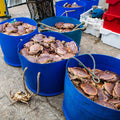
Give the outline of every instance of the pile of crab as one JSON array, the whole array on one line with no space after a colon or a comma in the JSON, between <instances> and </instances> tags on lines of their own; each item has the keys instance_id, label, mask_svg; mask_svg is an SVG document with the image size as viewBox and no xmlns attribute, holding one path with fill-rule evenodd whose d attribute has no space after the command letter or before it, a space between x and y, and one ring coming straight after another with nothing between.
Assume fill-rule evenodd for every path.
<instances>
[{"instance_id":1,"label":"pile of crab","mask_svg":"<svg viewBox=\"0 0 120 120\"><path fill-rule=\"evenodd\" d=\"M79 91L84 95L95 102L99 104L113 109L120 110L120 76L113 72L109 71L104 71L97 69L95 69L95 73L94 74L100 79L100 83L95 83L92 78L92 74L85 69L86 68L74 67L68 67L68 74L72 82ZM93 70L89 68L88 68L92 73L93 71Z\"/></svg>"},{"instance_id":2,"label":"pile of crab","mask_svg":"<svg viewBox=\"0 0 120 120\"><path fill-rule=\"evenodd\" d=\"M44 29L46 29L58 32L68 32L72 31L75 27L75 25L71 23L57 22L55 25L50 28L51 27L44 27ZM56 29L55 30L55 28L56 28Z\"/></svg>"},{"instance_id":3,"label":"pile of crab","mask_svg":"<svg viewBox=\"0 0 120 120\"><path fill-rule=\"evenodd\" d=\"M36 63L42 63L40 64L47 63L55 62L65 59L67 59L76 55L77 52L78 54L78 48L75 42L74 41L68 42L57 40L56 41L55 37L50 36L48 37L42 34L37 34L33 37L32 37L30 41L24 44L24 45L23 49L20 50L20 54L27 58L30 61Z\"/></svg>"},{"instance_id":4,"label":"pile of crab","mask_svg":"<svg viewBox=\"0 0 120 120\"><path fill-rule=\"evenodd\" d=\"M67 2L63 5L63 7L68 8L74 8L81 7L83 6L79 5L75 2L71 4Z\"/></svg>"},{"instance_id":5,"label":"pile of crab","mask_svg":"<svg viewBox=\"0 0 120 120\"><path fill-rule=\"evenodd\" d=\"M0 32L1 32L8 35L17 36L28 34L32 32L36 29L36 26L31 25L27 23L23 23L22 21L18 21L11 23L7 22L3 24L0 25Z\"/></svg>"}]
</instances>

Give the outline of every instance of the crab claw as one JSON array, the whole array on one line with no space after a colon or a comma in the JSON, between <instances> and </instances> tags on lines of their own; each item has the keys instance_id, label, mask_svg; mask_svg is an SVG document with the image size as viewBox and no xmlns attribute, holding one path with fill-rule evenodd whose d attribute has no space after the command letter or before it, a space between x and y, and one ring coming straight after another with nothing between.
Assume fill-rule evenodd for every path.
<instances>
[{"instance_id":1,"label":"crab claw","mask_svg":"<svg viewBox=\"0 0 120 120\"><path fill-rule=\"evenodd\" d=\"M14 94L12 94L11 90L10 93L10 97L13 98L14 96Z\"/></svg>"}]
</instances>

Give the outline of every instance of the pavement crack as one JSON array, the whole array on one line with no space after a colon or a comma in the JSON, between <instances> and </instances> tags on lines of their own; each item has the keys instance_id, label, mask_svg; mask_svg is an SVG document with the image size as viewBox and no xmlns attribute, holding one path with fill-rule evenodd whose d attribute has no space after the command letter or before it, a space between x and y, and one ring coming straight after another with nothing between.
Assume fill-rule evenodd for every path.
<instances>
[{"instance_id":1,"label":"pavement crack","mask_svg":"<svg viewBox=\"0 0 120 120\"><path fill-rule=\"evenodd\" d=\"M57 106L52 105L48 99L48 97L46 97L46 100L49 105L57 111L60 112L61 115L63 115L63 112L56 107Z\"/></svg>"}]
</instances>

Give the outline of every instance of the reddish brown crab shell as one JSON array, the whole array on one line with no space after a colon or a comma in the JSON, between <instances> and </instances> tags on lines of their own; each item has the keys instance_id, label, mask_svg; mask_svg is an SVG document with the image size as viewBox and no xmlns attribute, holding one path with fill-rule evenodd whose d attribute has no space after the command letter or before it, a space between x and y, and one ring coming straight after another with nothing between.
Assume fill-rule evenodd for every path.
<instances>
[{"instance_id":1,"label":"reddish brown crab shell","mask_svg":"<svg viewBox=\"0 0 120 120\"><path fill-rule=\"evenodd\" d=\"M80 86L83 91L88 95L93 96L97 95L97 91L96 87L88 83L82 83Z\"/></svg>"},{"instance_id":2,"label":"reddish brown crab shell","mask_svg":"<svg viewBox=\"0 0 120 120\"><path fill-rule=\"evenodd\" d=\"M98 100L107 101L109 98L106 96L101 88L97 87L98 96Z\"/></svg>"},{"instance_id":3,"label":"reddish brown crab shell","mask_svg":"<svg viewBox=\"0 0 120 120\"><path fill-rule=\"evenodd\" d=\"M28 49L26 48L24 48L20 50L20 54L24 56L28 56Z\"/></svg>"},{"instance_id":4,"label":"reddish brown crab shell","mask_svg":"<svg viewBox=\"0 0 120 120\"><path fill-rule=\"evenodd\" d=\"M112 109L116 109L114 105L105 101L100 100L98 101L93 101L101 105Z\"/></svg>"},{"instance_id":5,"label":"reddish brown crab shell","mask_svg":"<svg viewBox=\"0 0 120 120\"><path fill-rule=\"evenodd\" d=\"M77 90L81 93L88 98L92 100L96 99L96 96L90 96L86 94L85 93L80 87L79 84L77 87L76 85Z\"/></svg>"},{"instance_id":6,"label":"reddish brown crab shell","mask_svg":"<svg viewBox=\"0 0 120 120\"><path fill-rule=\"evenodd\" d=\"M105 82L103 86L103 88L106 92L107 91L108 94L112 95L112 94L114 87L114 83L109 83Z\"/></svg>"},{"instance_id":7,"label":"reddish brown crab shell","mask_svg":"<svg viewBox=\"0 0 120 120\"><path fill-rule=\"evenodd\" d=\"M38 52L43 50L43 46L42 46L39 44L35 44L31 46L30 45L29 54L32 55L39 53Z\"/></svg>"},{"instance_id":8,"label":"reddish brown crab shell","mask_svg":"<svg viewBox=\"0 0 120 120\"><path fill-rule=\"evenodd\" d=\"M65 45L67 48L68 52L70 52L71 54L71 52L75 54L79 51L78 50L76 43L75 45L75 42L72 41L70 42L65 43Z\"/></svg>"},{"instance_id":9,"label":"reddish brown crab shell","mask_svg":"<svg viewBox=\"0 0 120 120\"><path fill-rule=\"evenodd\" d=\"M61 26L65 23L63 22L59 22L55 24L55 28L56 27L59 29L63 27Z\"/></svg>"},{"instance_id":10,"label":"reddish brown crab shell","mask_svg":"<svg viewBox=\"0 0 120 120\"><path fill-rule=\"evenodd\" d=\"M32 41L30 41L24 44L25 49L26 48L32 47L31 46L35 43Z\"/></svg>"},{"instance_id":11,"label":"reddish brown crab shell","mask_svg":"<svg viewBox=\"0 0 120 120\"><path fill-rule=\"evenodd\" d=\"M69 72L73 75L77 76L79 78L77 79L85 78L89 78L89 76L86 72L86 70L85 72L82 68L78 67L74 67L72 68L68 67L68 72Z\"/></svg>"},{"instance_id":12,"label":"reddish brown crab shell","mask_svg":"<svg viewBox=\"0 0 120 120\"><path fill-rule=\"evenodd\" d=\"M99 79L103 80L107 82L114 82L118 80L118 76L113 72L109 71L104 71L106 72L103 72L99 74L98 75Z\"/></svg>"},{"instance_id":13,"label":"reddish brown crab shell","mask_svg":"<svg viewBox=\"0 0 120 120\"><path fill-rule=\"evenodd\" d=\"M113 97L116 98L120 98L120 80L116 82L115 85L113 92Z\"/></svg>"},{"instance_id":14,"label":"reddish brown crab shell","mask_svg":"<svg viewBox=\"0 0 120 120\"><path fill-rule=\"evenodd\" d=\"M107 102L110 103L114 105L119 111L120 107L120 100L116 99L112 99Z\"/></svg>"},{"instance_id":15,"label":"reddish brown crab shell","mask_svg":"<svg viewBox=\"0 0 120 120\"><path fill-rule=\"evenodd\" d=\"M74 24L70 23L64 23L62 26L62 28L67 29L72 29L76 26Z\"/></svg>"},{"instance_id":16,"label":"reddish brown crab shell","mask_svg":"<svg viewBox=\"0 0 120 120\"><path fill-rule=\"evenodd\" d=\"M62 58L63 59L67 59L75 56L75 54L71 53L67 53L63 55Z\"/></svg>"},{"instance_id":17,"label":"reddish brown crab shell","mask_svg":"<svg viewBox=\"0 0 120 120\"><path fill-rule=\"evenodd\" d=\"M80 83L80 81L78 80L72 80L72 83L77 87L79 87Z\"/></svg>"}]
</instances>

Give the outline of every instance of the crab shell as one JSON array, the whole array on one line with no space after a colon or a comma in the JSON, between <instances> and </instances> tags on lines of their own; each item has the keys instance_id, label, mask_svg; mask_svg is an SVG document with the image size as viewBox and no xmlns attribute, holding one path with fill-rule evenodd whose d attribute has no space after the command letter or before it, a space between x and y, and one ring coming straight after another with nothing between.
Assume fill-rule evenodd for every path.
<instances>
[{"instance_id":1,"label":"crab shell","mask_svg":"<svg viewBox=\"0 0 120 120\"><path fill-rule=\"evenodd\" d=\"M88 95L90 96L94 96L97 95L98 92L97 91L96 87L88 83L82 83L80 86L83 91Z\"/></svg>"}]
</instances>

